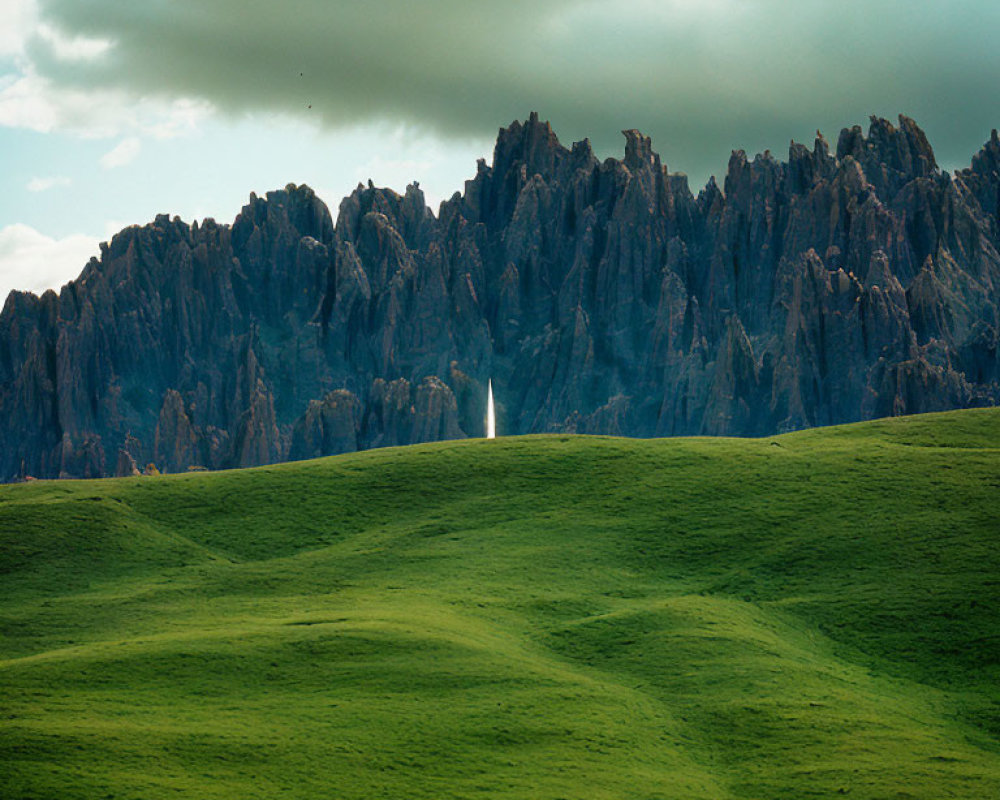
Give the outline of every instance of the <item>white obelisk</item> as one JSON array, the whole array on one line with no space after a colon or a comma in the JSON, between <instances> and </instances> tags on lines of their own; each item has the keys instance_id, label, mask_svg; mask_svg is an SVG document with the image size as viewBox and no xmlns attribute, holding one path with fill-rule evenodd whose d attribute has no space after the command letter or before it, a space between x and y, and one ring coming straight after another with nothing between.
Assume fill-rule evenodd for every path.
<instances>
[{"instance_id":1,"label":"white obelisk","mask_svg":"<svg viewBox=\"0 0 1000 800\"><path fill-rule=\"evenodd\" d=\"M487 405L486 428L486 439L496 439L495 413L494 402L491 378L488 382L488 396Z\"/></svg>"}]
</instances>

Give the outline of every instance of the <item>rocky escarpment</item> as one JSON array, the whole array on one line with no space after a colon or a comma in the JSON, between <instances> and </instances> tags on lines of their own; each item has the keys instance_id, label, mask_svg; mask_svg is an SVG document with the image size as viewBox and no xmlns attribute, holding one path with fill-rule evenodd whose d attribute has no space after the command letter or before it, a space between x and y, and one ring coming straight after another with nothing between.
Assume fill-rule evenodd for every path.
<instances>
[{"instance_id":1,"label":"rocky escarpment","mask_svg":"<svg viewBox=\"0 0 1000 800\"><path fill-rule=\"evenodd\" d=\"M1000 147L996 132L967 169L951 175L939 169L925 135L906 117L844 130L833 149L820 135L811 148L792 142L787 161L733 152L722 187L713 180L695 197L682 174L669 173L645 136L629 129L623 159L597 160L586 140L568 148L534 115L500 131L491 166L480 160L476 175L434 215L415 184L403 196L368 184L342 202L336 222L309 188L299 185L251 199L231 226L158 217L149 225L123 230L59 293L9 295L0 318L0 477L130 475L153 464L162 471L232 467L437 439L482 435L485 381L494 378L501 433L569 431L647 436L702 433L752 435L880 416L995 403L1000 399L997 304L1000 275Z\"/></svg>"}]
</instances>

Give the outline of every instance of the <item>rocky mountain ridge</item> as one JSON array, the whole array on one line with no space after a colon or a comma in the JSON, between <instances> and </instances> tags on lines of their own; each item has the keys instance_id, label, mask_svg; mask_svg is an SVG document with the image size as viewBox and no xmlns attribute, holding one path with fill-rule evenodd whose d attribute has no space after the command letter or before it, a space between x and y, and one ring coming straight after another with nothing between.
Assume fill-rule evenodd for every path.
<instances>
[{"instance_id":1,"label":"rocky mountain ridge","mask_svg":"<svg viewBox=\"0 0 1000 800\"><path fill-rule=\"evenodd\" d=\"M292 186L251 199L231 226L158 216L151 224L124 229L59 294L10 293L0 319L0 479L129 475L150 463L165 471L246 466L385 446L483 434L486 378L494 378L501 433L568 431L646 436L689 434L755 435L882 416L998 403L1000 366L997 353L1000 270L1000 144L996 131L964 171L942 172L921 129L907 117L843 130L834 149L819 135L812 148L792 142L787 161L733 152L722 188L713 180L695 197L682 174L670 173L641 132L625 130L625 158L598 161L586 139L566 148L535 114L500 131L491 166L480 160L476 175L433 215L415 183L403 194L363 185L341 203L337 220L307 186Z\"/></svg>"}]
</instances>

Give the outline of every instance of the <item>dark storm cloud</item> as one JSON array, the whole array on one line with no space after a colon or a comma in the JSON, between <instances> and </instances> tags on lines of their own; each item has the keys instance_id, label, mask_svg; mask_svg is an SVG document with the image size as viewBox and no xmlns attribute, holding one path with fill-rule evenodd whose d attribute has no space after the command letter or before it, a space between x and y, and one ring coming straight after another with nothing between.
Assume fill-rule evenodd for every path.
<instances>
[{"instance_id":1,"label":"dark storm cloud","mask_svg":"<svg viewBox=\"0 0 1000 800\"><path fill-rule=\"evenodd\" d=\"M615 3L596 0L490 0L385 0L375 3L334 0L155 0L41 0L43 20L64 35L107 38L113 45L99 60L61 61L42 36L28 50L39 72L63 86L122 88L137 96L201 97L226 113L277 112L313 117L329 127L381 120L405 122L446 137L493 136L498 127L537 109L565 141L589 136L604 155L621 151L620 128L637 127L650 135L666 162L699 178L723 171L730 148L785 150L790 138L810 141L817 126L832 140L843 125L867 122L867 116L906 113L925 126L944 166L964 165L999 122L1000 4L989 2L816 1L685 0Z\"/></svg>"}]
</instances>

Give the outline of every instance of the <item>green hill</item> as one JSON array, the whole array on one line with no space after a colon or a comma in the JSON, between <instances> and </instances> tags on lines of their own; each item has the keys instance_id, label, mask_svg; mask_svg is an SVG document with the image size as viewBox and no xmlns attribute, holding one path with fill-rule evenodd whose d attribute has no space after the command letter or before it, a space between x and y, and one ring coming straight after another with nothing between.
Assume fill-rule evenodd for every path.
<instances>
[{"instance_id":1,"label":"green hill","mask_svg":"<svg viewBox=\"0 0 1000 800\"><path fill-rule=\"evenodd\" d=\"M0 486L0 796L19 800L93 798L516 798L526 800L705 798L992 798L1000 794L1000 410L983 410L904 418L754 440L712 439L638 440L553 436L437 443L228 473Z\"/></svg>"}]
</instances>

